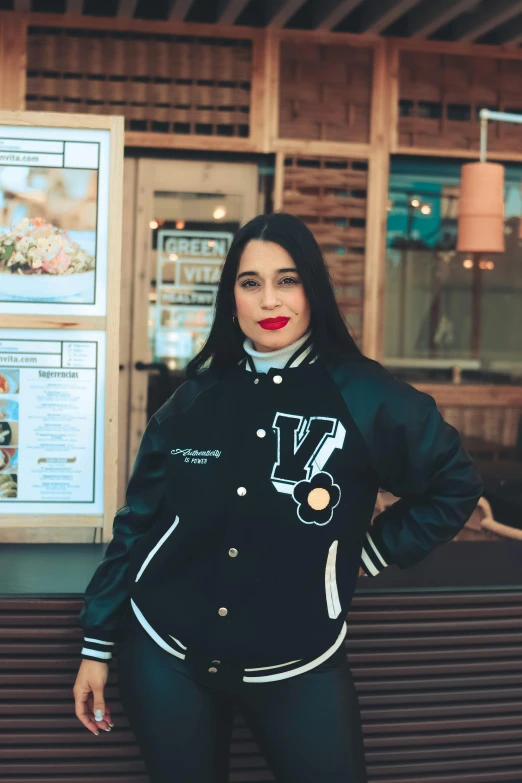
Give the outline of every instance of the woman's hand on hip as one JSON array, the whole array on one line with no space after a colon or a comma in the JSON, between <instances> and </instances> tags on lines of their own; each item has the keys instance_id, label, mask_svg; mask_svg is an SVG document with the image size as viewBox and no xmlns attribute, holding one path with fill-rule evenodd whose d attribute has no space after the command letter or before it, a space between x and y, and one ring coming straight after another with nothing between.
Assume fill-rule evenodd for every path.
<instances>
[{"instance_id":1,"label":"woman's hand on hip","mask_svg":"<svg viewBox=\"0 0 522 783\"><path fill-rule=\"evenodd\" d=\"M75 713L79 720L94 734L98 734L100 728L106 731L110 731L113 725L109 707L105 702L104 695L104 689L108 678L109 668L107 663L84 659L80 666L73 690L75 701Z\"/></svg>"}]
</instances>

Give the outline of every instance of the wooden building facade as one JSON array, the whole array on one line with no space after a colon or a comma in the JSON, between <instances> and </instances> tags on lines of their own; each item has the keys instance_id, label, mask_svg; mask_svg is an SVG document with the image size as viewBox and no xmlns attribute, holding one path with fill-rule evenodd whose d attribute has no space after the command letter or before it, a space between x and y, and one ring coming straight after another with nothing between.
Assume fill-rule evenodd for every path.
<instances>
[{"instance_id":1,"label":"wooden building facade","mask_svg":"<svg viewBox=\"0 0 522 783\"><path fill-rule=\"evenodd\" d=\"M28 0L0 1L0 21L0 109L124 115L126 132L120 332L119 442L119 484L122 491L146 421L148 405L147 375L137 367L151 361L148 337L151 230L157 195L173 190L182 193L229 193L239 199L234 215L238 223L269 207L287 210L303 218L317 237L329 266L341 307L366 355L385 359L386 238L391 164L398 157L444 162L479 159L478 109L483 106L522 113L522 52L518 47L522 26L509 26L515 1L491 3L461 30L460 42L425 40L433 30L477 4L474 0L320 0L320 20L313 31L284 28L292 12L305 4L297 0L274 0L267 27L235 25L247 0L221 2L216 25L183 21L192 0L168 0L168 20L133 18L138 0L105 0L116 13L111 17L80 14L91 1L63 0L64 13L34 13ZM521 533L490 523L491 541L467 542L483 533L478 521L460 540L437 549L424 563L402 572L392 567L374 580L361 580L350 612L346 648L360 700L370 783L520 783L522 778ZM78 546L71 531L44 526L18 537L0 525L0 542L47 543L43 546L0 546L0 783L89 783L101 776L114 783L149 783L140 754L121 706L114 666L106 693L117 725L112 733L92 739L73 715L72 690L82 640L77 618L86 585L104 550L104 545ZM455 371L453 381L415 383L435 397L443 414L465 435L496 442L499 452L490 460L503 480L502 448L511 449L517 441L522 405L522 386L512 383L468 383ZM274 780L242 716L237 716L231 749L231 782ZM522 164L522 127L496 124L490 130L489 159ZM342 16L361 6L361 34L331 31ZM410 38L379 35L405 12L411 12ZM486 30L492 18L505 25L497 45L469 43ZM267 159L273 172L262 186L257 171Z\"/></svg>"},{"instance_id":2,"label":"wooden building facade","mask_svg":"<svg viewBox=\"0 0 522 783\"><path fill-rule=\"evenodd\" d=\"M226 156L229 178L242 161L271 155L275 169L271 206L301 216L314 232L325 254L342 308L364 353L380 360L383 356L386 236L390 161L397 155L447 161L479 158L479 107L521 112L522 51L515 47L378 36L378 25L361 35L319 29L299 30L270 25L264 28L181 22L173 12L171 20L138 19L123 15L106 18L64 14L0 12L0 109L125 115L127 146L121 303L120 362L120 493L124 485L147 418L147 375L136 369L136 363L151 361L147 341L148 303L145 293L150 255L150 197L157 175L150 160L176 152L197 157L215 167L216 156ZM513 446L522 404L522 387L513 384L423 383L416 384L434 395L445 417L472 437L495 431L500 444ZM490 132L489 159L522 163L522 127L497 124ZM267 207L262 193L250 193L240 219L246 219Z\"/></svg>"}]
</instances>

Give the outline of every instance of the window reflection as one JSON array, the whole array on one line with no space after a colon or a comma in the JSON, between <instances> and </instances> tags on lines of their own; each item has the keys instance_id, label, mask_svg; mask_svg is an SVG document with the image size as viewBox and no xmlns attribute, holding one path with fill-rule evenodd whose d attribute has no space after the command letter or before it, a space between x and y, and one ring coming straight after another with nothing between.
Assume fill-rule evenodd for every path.
<instances>
[{"instance_id":1,"label":"window reflection","mask_svg":"<svg viewBox=\"0 0 522 783\"><path fill-rule=\"evenodd\" d=\"M464 381L486 381L500 383L520 383L522 378L522 309L520 305L522 289L522 242L519 237L522 167L506 165L505 210L506 251L502 254L465 255L456 251L460 165L410 159L393 161L390 179L387 235L384 363L391 367L413 369L417 377L452 380L456 375Z\"/></svg>"}]
</instances>

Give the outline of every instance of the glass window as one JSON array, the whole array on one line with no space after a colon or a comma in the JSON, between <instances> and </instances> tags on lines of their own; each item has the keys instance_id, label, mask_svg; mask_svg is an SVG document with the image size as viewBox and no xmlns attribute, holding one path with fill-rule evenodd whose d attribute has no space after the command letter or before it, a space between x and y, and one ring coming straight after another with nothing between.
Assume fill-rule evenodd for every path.
<instances>
[{"instance_id":1,"label":"glass window","mask_svg":"<svg viewBox=\"0 0 522 783\"><path fill-rule=\"evenodd\" d=\"M152 245L151 262L151 281L149 293L149 342L154 361L163 361L171 370L182 369L201 348L208 334L214 309L208 303L213 301L218 282L213 277L206 279L203 273L208 271L204 261L214 273L217 261L219 273L228 246L216 240L217 232L232 237L240 226L243 204L242 196L219 193L192 193L168 191L154 193L154 218L151 222ZM184 238L187 252L168 252L162 260L162 290L158 292L157 280L158 262L158 235L161 230ZM197 244L209 247L194 249L190 240L199 236ZM180 267L186 278L179 281ZM190 299L189 304L182 305L185 297ZM159 293L161 312L157 312ZM197 293L202 303L197 305ZM208 302L204 295L208 290Z\"/></svg>"},{"instance_id":2,"label":"glass window","mask_svg":"<svg viewBox=\"0 0 522 783\"><path fill-rule=\"evenodd\" d=\"M461 380L503 383L520 383L522 379L522 242L519 238L520 217L522 213L521 185L522 168L513 164L505 167L505 253L499 254L465 255L456 251L460 163L409 158L393 160L391 168L388 209L384 346L384 364L416 378L451 380L457 372Z\"/></svg>"}]
</instances>

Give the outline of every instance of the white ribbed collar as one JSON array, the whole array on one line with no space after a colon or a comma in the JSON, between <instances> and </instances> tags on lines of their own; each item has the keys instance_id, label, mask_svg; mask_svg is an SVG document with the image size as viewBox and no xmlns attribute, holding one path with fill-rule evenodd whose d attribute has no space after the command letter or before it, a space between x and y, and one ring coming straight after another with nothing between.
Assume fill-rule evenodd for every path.
<instances>
[{"instance_id":1,"label":"white ribbed collar","mask_svg":"<svg viewBox=\"0 0 522 783\"><path fill-rule=\"evenodd\" d=\"M268 372L271 368L278 369L282 369L288 366L295 367L302 363L303 361L313 349L313 345L310 344L300 352L299 349L303 347L310 337L310 330L302 337L290 344L274 351L262 352L255 350L253 343L249 337L244 340L243 347L247 356L246 368L252 371L252 363L257 372ZM289 363L296 352L298 354L290 364ZM247 360L249 356L251 361Z\"/></svg>"}]
</instances>

